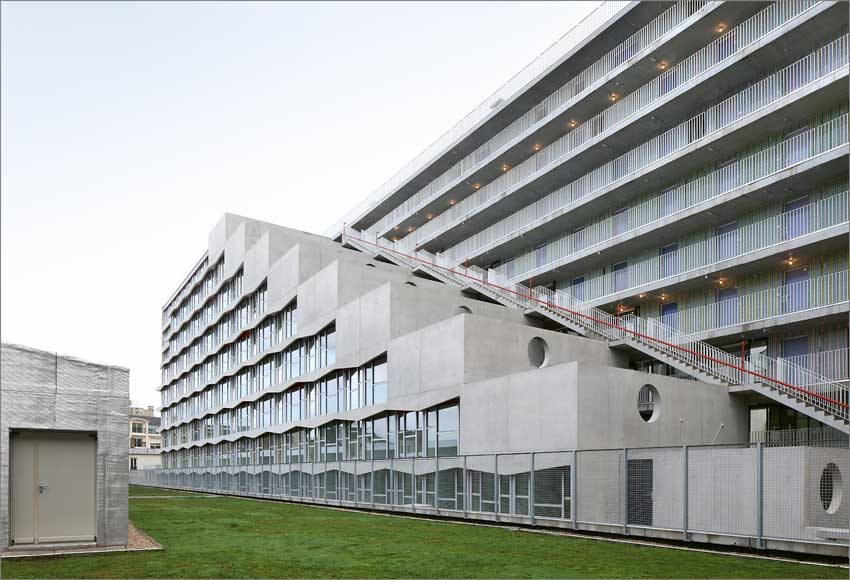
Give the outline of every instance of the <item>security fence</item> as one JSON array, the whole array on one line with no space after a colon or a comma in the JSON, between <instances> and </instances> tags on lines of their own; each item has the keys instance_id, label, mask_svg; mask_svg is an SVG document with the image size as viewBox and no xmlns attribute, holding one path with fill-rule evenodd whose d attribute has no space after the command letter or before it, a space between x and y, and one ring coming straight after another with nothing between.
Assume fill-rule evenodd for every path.
<instances>
[{"instance_id":1,"label":"security fence","mask_svg":"<svg viewBox=\"0 0 850 580\"><path fill-rule=\"evenodd\" d=\"M846 440L820 441L813 443L796 442L791 446L757 444L639 448L376 459L361 461L327 461L307 463L261 463L131 471L132 484L392 511L678 539L728 543L758 547L824 551L830 544L837 549L848 544L850 460Z\"/></svg>"}]
</instances>

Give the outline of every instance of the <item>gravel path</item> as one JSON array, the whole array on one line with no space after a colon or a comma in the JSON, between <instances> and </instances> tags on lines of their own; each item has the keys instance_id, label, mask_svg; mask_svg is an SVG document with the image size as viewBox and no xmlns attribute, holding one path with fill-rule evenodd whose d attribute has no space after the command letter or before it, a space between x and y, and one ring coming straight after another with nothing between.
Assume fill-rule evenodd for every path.
<instances>
[{"instance_id":1,"label":"gravel path","mask_svg":"<svg viewBox=\"0 0 850 580\"><path fill-rule=\"evenodd\" d=\"M131 522L129 522L128 535L128 543L127 548L137 550L150 550L161 549L161 545L156 542L147 534L139 529Z\"/></svg>"}]
</instances>

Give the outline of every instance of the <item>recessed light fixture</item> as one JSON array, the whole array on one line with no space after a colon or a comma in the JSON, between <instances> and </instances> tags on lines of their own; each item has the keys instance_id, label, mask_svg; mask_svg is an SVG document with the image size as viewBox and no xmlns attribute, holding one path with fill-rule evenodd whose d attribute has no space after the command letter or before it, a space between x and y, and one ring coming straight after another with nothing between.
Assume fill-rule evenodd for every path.
<instances>
[{"instance_id":1,"label":"recessed light fixture","mask_svg":"<svg viewBox=\"0 0 850 580\"><path fill-rule=\"evenodd\" d=\"M448 202L451 207L457 203L456 200L452 199L451 198Z\"/></svg>"},{"instance_id":2,"label":"recessed light fixture","mask_svg":"<svg viewBox=\"0 0 850 580\"><path fill-rule=\"evenodd\" d=\"M577 121L573 120L570 120L568 124L569 127L571 128L575 128L577 125Z\"/></svg>"},{"instance_id":3,"label":"recessed light fixture","mask_svg":"<svg viewBox=\"0 0 850 580\"><path fill-rule=\"evenodd\" d=\"M537 143L536 142L533 146L533 150L535 151L539 151L541 149L541 145Z\"/></svg>"},{"instance_id":4,"label":"recessed light fixture","mask_svg":"<svg viewBox=\"0 0 850 580\"><path fill-rule=\"evenodd\" d=\"M415 228L411 225L412 226L408 226L407 230L408 232L412 232L414 229Z\"/></svg>"},{"instance_id":5,"label":"recessed light fixture","mask_svg":"<svg viewBox=\"0 0 850 580\"><path fill-rule=\"evenodd\" d=\"M620 96L616 93L611 93L610 97L609 95L609 99L611 102L615 102L619 97Z\"/></svg>"},{"instance_id":6,"label":"recessed light fixture","mask_svg":"<svg viewBox=\"0 0 850 580\"><path fill-rule=\"evenodd\" d=\"M662 61L658 63L658 68L663 71L667 69L669 65L668 64L666 61Z\"/></svg>"},{"instance_id":7,"label":"recessed light fixture","mask_svg":"<svg viewBox=\"0 0 850 580\"><path fill-rule=\"evenodd\" d=\"M481 184L480 183L476 183L472 186L474 190L477 190L481 188Z\"/></svg>"},{"instance_id":8,"label":"recessed light fixture","mask_svg":"<svg viewBox=\"0 0 850 580\"><path fill-rule=\"evenodd\" d=\"M426 219L430 220L433 219L434 215L432 213L428 213L426 216Z\"/></svg>"},{"instance_id":9,"label":"recessed light fixture","mask_svg":"<svg viewBox=\"0 0 850 580\"><path fill-rule=\"evenodd\" d=\"M501 170L504 172L509 170L507 169L511 168L506 164L502 164L501 166Z\"/></svg>"},{"instance_id":10,"label":"recessed light fixture","mask_svg":"<svg viewBox=\"0 0 850 580\"><path fill-rule=\"evenodd\" d=\"M722 33L726 30L727 26L725 23L721 22L715 26L715 32L719 34Z\"/></svg>"}]
</instances>

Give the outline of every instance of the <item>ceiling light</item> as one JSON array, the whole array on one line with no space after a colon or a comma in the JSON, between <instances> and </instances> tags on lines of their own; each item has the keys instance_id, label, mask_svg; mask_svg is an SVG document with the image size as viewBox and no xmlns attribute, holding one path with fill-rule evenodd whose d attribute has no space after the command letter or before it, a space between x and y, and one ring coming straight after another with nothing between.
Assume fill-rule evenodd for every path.
<instances>
[{"instance_id":1,"label":"ceiling light","mask_svg":"<svg viewBox=\"0 0 850 580\"><path fill-rule=\"evenodd\" d=\"M721 22L716 25L715 29L715 32L719 34L724 32L725 31L727 26L725 23Z\"/></svg>"},{"instance_id":2,"label":"ceiling light","mask_svg":"<svg viewBox=\"0 0 850 580\"><path fill-rule=\"evenodd\" d=\"M570 120L568 124L569 127L571 128L575 128L577 125L577 121L573 120Z\"/></svg>"},{"instance_id":3,"label":"ceiling light","mask_svg":"<svg viewBox=\"0 0 850 580\"><path fill-rule=\"evenodd\" d=\"M669 65L668 64L666 61L662 61L658 64L658 68L662 71L667 69Z\"/></svg>"},{"instance_id":4,"label":"ceiling light","mask_svg":"<svg viewBox=\"0 0 850 580\"><path fill-rule=\"evenodd\" d=\"M611 93L610 97L609 95L609 100L613 102L617 100L619 97L620 96L616 93Z\"/></svg>"},{"instance_id":5,"label":"ceiling light","mask_svg":"<svg viewBox=\"0 0 850 580\"><path fill-rule=\"evenodd\" d=\"M509 168L510 167L506 164L502 164L501 166L501 170L504 172L508 170Z\"/></svg>"},{"instance_id":6,"label":"ceiling light","mask_svg":"<svg viewBox=\"0 0 850 580\"><path fill-rule=\"evenodd\" d=\"M541 145L539 144L534 144L533 146L533 150L535 151L539 151L541 149Z\"/></svg>"},{"instance_id":7,"label":"ceiling light","mask_svg":"<svg viewBox=\"0 0 850 580\"><path fill-rule=\"evenodd\" d=\"M428 213L426 216L426 219L430 220L433 219L434 215L432 213Z\"/></svg>"},{"instance_id":8,"label":"ceiling light","mask_svg":"<svg viewBox=\"0 0 850 580\"><path fill-rule=\"evenodd\" d=\"M451 207L457 203L456 200L452 199L451 198L448 202Z\"/></svg>"},{"instance_id":9,"label":"ceiling light","mask_svg":"<svg viewBox=\"0 0 850 580\"><path fill-rule=\"evenodd\" d=\"M476 190L480 189L481 188L481 184L480 183L477 183L473 184L473 189Z\"/></svg>"}]
</instances>

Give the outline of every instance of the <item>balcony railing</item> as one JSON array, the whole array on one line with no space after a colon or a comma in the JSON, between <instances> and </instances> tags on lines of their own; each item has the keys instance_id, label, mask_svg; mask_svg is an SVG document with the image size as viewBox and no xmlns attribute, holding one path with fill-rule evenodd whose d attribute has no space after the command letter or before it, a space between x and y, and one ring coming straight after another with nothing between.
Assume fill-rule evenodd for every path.
<instances>
[{"instance_id":1,"label":"balcony railing","mask_svg":"<svg viewBox=\"0 0 850 580\"><path fill-rule=\"evenodd\" d=\"M380 235L384 234L412 213L433 200L454 185L464 176L490 162L518 139L527 136L544 124L574 105L579 95L584 96L597 88L593 84L641 53L656 50L655 42L666 36L708 4L718 5L719 2L679 2L668 9L603 57L575 76L569 81L519 118L394 209L368 229Z\"/></svg>"},{"instance_id":2,"label":"balcony railing","mask_svg":"<svg viewBox=\"0 0 850 580\"><path fill-rule=\"evenodd\" d=\"M837 446L847 447L848 441L848 434L828 427L817 427L815 428L785 429L762 431L750 431L750 443L762 443L768 445L782 446L805 445L816 445L826 443L833 443Z\"/></svg>"},{"instance_id":3,"label":"balcony railing","mask_svg":"<svg viewBox=\"0 0 850 580\"><path fill-rule=\"evenodd\" d=\"M850 381L850 348L843 348L832 350L822 351L809 354L783 358L786 360L800 367L811 370L833 381L846 382ZM845 301L847 300L846 293L846 272L845 275Z\"/></svg>"},{"instance_id":4,"label":"balcony railing","mask_svg":"<svg viewBox=\"0 0 850 580\"><path fill-rule=\"evenodd\" d=\"M350 223L356 220L372 206L390 194L421 170L441 152L491 114L504 102L511 98L533 80L563 58L592 34L607 26L608 22L632 5L630 1L608 1L601 5L506 83L448 131L440 137L373 193L326 232L331 237L339 234L344 223Z\"/></svg>"},{"instance_id":5,"label":"balcony railing","mask_svg":"<svg viewBox=\"0 0 850 580\"><path fill-rule=\"evenodd\" d=\"M568 291L581 300L603 302L618 294L716 265L718 269L731 264L719 265L733 259L737 262L742 258L759 251L843 224L848 223L848 194L846 191L817 201L805 206L759 221L687 246L679 247L650 259L644 260L590 279L570 287ZM510 275L511 271L503 272L503 267L498 270L504 275Z\"/></svg>"},{"instance_id":6,"label":"balcony railing","mask_svg":"<svg viewBox=\"0 0 850 580\"><path fill-rule=\"evenodd\" d=\"M801 367L790 361L779 362L766 356L759 355L743 361L740 357L713 346L656 319L645 319L631 314L620 317L613 316L563 291L537 287L533 291L527 287L513 282L492 269L487 272L487 282L525 300L529 308L544 308L610 340L645 345L670 358L733 385L749 384L759 382L767 384L771 388L845 420L849 417L850 390L846 384L834 382L812 370ZM845 294L848 277L844 273Z\"/></svg>"},{"instance_id":7,"label":"balcony railing","mask_svg":"<svg viewBox=\"0 0 850 580\"><path fill-rule=\"evenodd\" d=\"M517 257L513 262L514 276L534 276L586 251L595 251L595 246L606 245L638 229L679 215L711 200L793 166L806 162L828 151L848 144L848 116L844 115L741 159L732 162L713 172L661 193L649 200L596 222ZM548 198L538 202L452 247L443 254L457 263L475 256L485 249L516 236L521 230L542 224L551 216L558 214L568 206L552 208Z\"/></svg>"},{"instance_id":8,"label":"balcony railing","mask_svg":"<svg viewBox=\"0 0 850 580\"><path fill-rule=\"evenodd\" d=\"M613 341L623 341L645 352L652 350L652 356L687 366L689 374L696 376L696 370L706 376L735 385L760 382L776 392L786 394L846 422L850 416L850 389L844 384L831 382L826 378L804 369L794 375L808 384L825 385L817 391L784 381L768 373L776 370L772 365L776 362L766 357L764 364L750 366L741 358L668 326L657 320L649 320L631 315L618 318L563 291L539 287L533 289L514 282L493 269L486 271L454 265L444 257L424 251L409 248L402 242L390 243L382 238L369 234L352 235L346 232L346 237L364 246L382 247L401 263L434 271L440 275L454 278L458 283L481 289L486 293L498 292L503 301L525 308L536 310L558 322Z\"/></svg>"},{"instance_id":9,"label":"balcony railing","mask_svg":"<svg viewBox=\"0 0 850 580\"><path fill-rule=\"evenodd\" d=\"M848 302L848 270L844 270L821 276L746 294L736 297L654 318L665 325L679 330L688 334L697 335L711 331L769 319L798 312L840 304ZM804 357L799 360L786 359L804 368L816 370L828 378L839 378L820 371L815 359L808 359ZM846 365L844 369L846 379Z\"/></svg>"},{"instance_id":10,"label":"balcony railing","mask_svg":"<svg viewBox=\"0 0 850 580\"><path fill-rule=\"evenodd\" d=\"M640 117L640 112L663 99L672 97L674 92L702 79L702 73L742 52L749 46L816 5L810 2L783 2L772 4L735 28L572 131L560 139L434 218L407 236L408 245L421 244L440 232L449 229L492 201L509 195L508 191L544 174L563 162L580 147L604 140L617 130ZM749 114L834 71L847 61L846 44L842 53L835 47L832 58L805 58L674 128L577 180L585 194L605 186L632 173L645 166L739 120L741 116Z\"/></svg>"}]
</instances>

